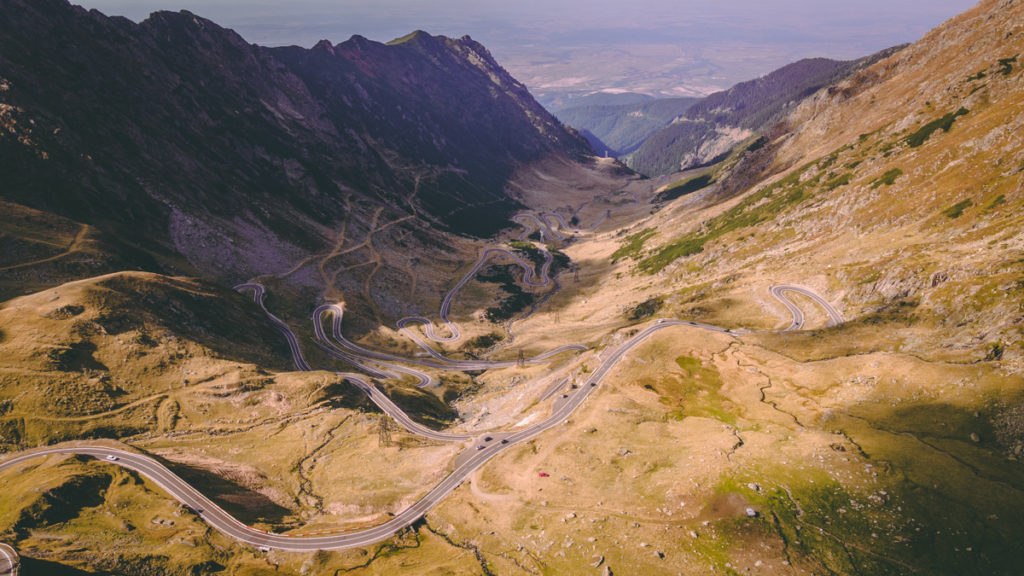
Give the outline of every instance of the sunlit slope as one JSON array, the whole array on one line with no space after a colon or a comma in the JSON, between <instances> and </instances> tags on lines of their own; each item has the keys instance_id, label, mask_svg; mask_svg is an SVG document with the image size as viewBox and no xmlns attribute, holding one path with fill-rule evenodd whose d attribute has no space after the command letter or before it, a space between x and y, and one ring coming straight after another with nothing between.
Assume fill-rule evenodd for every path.
<instances>
[{"instance_id":1,"label":"sunlit slope","mask_svg":"<svg viewBox=\"0 0 1024 576\"><path fill-rule=\"evenodd\" d=\"M787 121L791 131L777 130L771 144L746 154L732 178L745 184L753 171L766 167L767 179L748 188L726 184L675 205L647 225L659 231L633 252L640 273L667 275L681 284L727 278L733 292L769 284L775 279L802 279L835 296L850 320L878 322L878 315L902 321L905 347L957 357L1001 356L1009 348L1018 357L1024 284L1020 266L1024 169L1024 55L1024 8L1018 3L986 2L928 35L924 40L808 101Z\"/></svg>"},{"instance_id":2,"label":"sunlit slope","mask_svg":"<svg viewBox=\"0 0 1024 576\"><path fill-rule=\"evenodd\" d=\"M197 402L216 407L218 398L258 391L275 383L275 377L264 369L291 370L284 341L258 308L240 294L199 281L138 272L115 274L69 283L42 292L9 300L0 307L0 397L1 443L15 448L79 437L122 437L145 432L185 429L193 422L214 425L216 413L189 412Z\"/></svg>"}]
</instances>

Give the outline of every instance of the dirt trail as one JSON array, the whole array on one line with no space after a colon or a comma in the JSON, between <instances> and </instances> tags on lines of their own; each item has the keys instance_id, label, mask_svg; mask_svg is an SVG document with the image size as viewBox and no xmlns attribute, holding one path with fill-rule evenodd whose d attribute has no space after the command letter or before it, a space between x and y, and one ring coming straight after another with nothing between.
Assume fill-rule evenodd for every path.
<instances>
[{"instance_id":1,"label":"dirt trail","mask_svg":"<svg viewBox=\"0 0 1024 576\"><path fill-rule=\"evenodd\" d=\"M38 265L60 259L80 250L87 235L92 229L89 225L82 224L80 229L73 240L66 248L65 252L45 258L3 267L0 267L0 272ZM57 244L50 244L55 246Z\"/></svg>"}]
</instances>

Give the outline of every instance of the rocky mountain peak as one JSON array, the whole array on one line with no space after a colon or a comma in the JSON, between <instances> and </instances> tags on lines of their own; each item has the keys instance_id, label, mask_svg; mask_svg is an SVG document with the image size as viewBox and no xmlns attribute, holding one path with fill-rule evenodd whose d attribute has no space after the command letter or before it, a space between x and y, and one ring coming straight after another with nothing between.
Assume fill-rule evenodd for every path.
<instances>
[{"instance_id":1,"label":"rocky mountain peak","mask_svg":"<svg viewBox=\"0 0 1024 576\"><path fill-rule=\"evenodd\" d=\"M313 46L312 50L317 51L321 51L329 53L334 56L334 45L330 41L326 39L322 39Z\"/></svg>"},{"instance_id":2,"label":"rocky mountain peak","mask_svg":"<svg viewBox=\"0 0 1024 576\"><path fill-rule=\"evenodd\" d=\"M218 277L238 279L271 269L292 255L325 245L342 219L350 216L347 204L356 196L362 211L376 206L429 221L431 226L462 233L491 235L520 204L504 188L515 167L552 155L581 157L591 152L585 141L562 127L474 41L435 37L419 30L387 46L358 36L335 46L323 40L312 48L265 48L250 44L236 33L190 12L156 12L140 24L76 8L62 0L0 0L0 67L6 87L0 101L22 125L36 128L0 137L4 161L0 169L7 199L159 244L165 250L185 254L193 265Z\"/></svg>"}]
</instances>

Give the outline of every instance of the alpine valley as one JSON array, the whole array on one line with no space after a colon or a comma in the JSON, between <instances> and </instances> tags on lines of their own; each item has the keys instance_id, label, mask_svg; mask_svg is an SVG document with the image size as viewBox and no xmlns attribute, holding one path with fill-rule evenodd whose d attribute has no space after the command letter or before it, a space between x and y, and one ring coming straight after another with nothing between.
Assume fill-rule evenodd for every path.
<instances>
[{"instance_id":1,"label":"alpine valley","mask_svg":"<svg viewBox=\"0 0 1024 576\"><path fill-rule=\"evenodd\" d=\"M307 47L261 47L191 12L158 12L138 23L53 0L0 0L0 540L0 573L61 575L298 574L950 574L1019 575L1024 487L1024 2L985 0L915 42L854 61L806 60L700 100L594 96L551 114L477 42L415 32L386 44L359 37Z\"/></svg>"}]
</instances>

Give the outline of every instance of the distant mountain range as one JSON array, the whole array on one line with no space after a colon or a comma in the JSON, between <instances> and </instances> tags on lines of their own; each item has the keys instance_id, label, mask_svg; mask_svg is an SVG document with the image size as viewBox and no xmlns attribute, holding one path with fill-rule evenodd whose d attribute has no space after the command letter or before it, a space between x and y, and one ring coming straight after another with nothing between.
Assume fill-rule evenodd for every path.
<instances>
[{"instance_id":1,"label":"distant mountain range","mask_svg":"<svg viewBox=\"0 0 1024 576\"><path fill-rule=\"evenodd\" d=\"M898 46L855 61L838 61L821 58L801 60L783 67L763 77L736 85L728 90L710 95L690 107L680 119L647 139L625 160L631 168L648 175L663 175L706 163L727 153L737 144L780 120L799 103L822 88L836 82L900 49Z\"/></svg>"},{"instance_id":2,"label":"distant mountain range","mask_svg":"<svg viewBox=\"0 0 1024 576\"><path fill-rule=\"evenodd\" d=\"M680 98L640 100L634 95L616 95L627 100L622 103L606 102L604 95L593 95L598 101L575 100L572 106L555 110L555 114L564 122L586 134L592 134L591 143L595 149L623 159L630 168L649 176L665 175L720 159L739 143L782 119L794 106L823 87L832 84L902 48L896 47L854 61L839 61L822 58L806 59L790 64L760 78L738 84L730 89L712 94L702 99Z\"/></svg>"},{"instance_id":3,"label":"distant mountain range","mask_svg":"<svg viewBox=\"0 0 1024 576\"><path fill-rule=\"evenodd\" d=\"M415 215L409 227L487 236L506 224L519 202L505 192L505 183L515 166L552 155L580 158L593 153L587 143L538 105L523 86L500 67L485 48L468 37L452 39L417 32L386 45L357 37L336 46L324 41L312 48L266 48L248 43L232 31L187 12L157 12L139 24L69 5L65 0L1 0L0 9L0 171L0 198L91 226L110 243L145 248L119 262L155 270L187 270L190 265L205 275L234 280L273 270L294 256L330 245L343 218L367 222L378 209L391 219ZM98 264L91 272L110 271Z\"/></svg>"},{"instance_id":4,"label":"distant mountain range","mask_svg":"<svg viewBox=\"0 0 1024 576\"><path fill-rule=\"evenodd\" d=\"M578 128L584 135L592 134L591 144L598 153L617 157L631 153L651 136L681 117L699 99L695 98L676 98L656 99L639 95L612 95L596 94L591 97L575 100L571 107L555 110L554 114L565 124Z\"/></svg>"}]
</instances>

